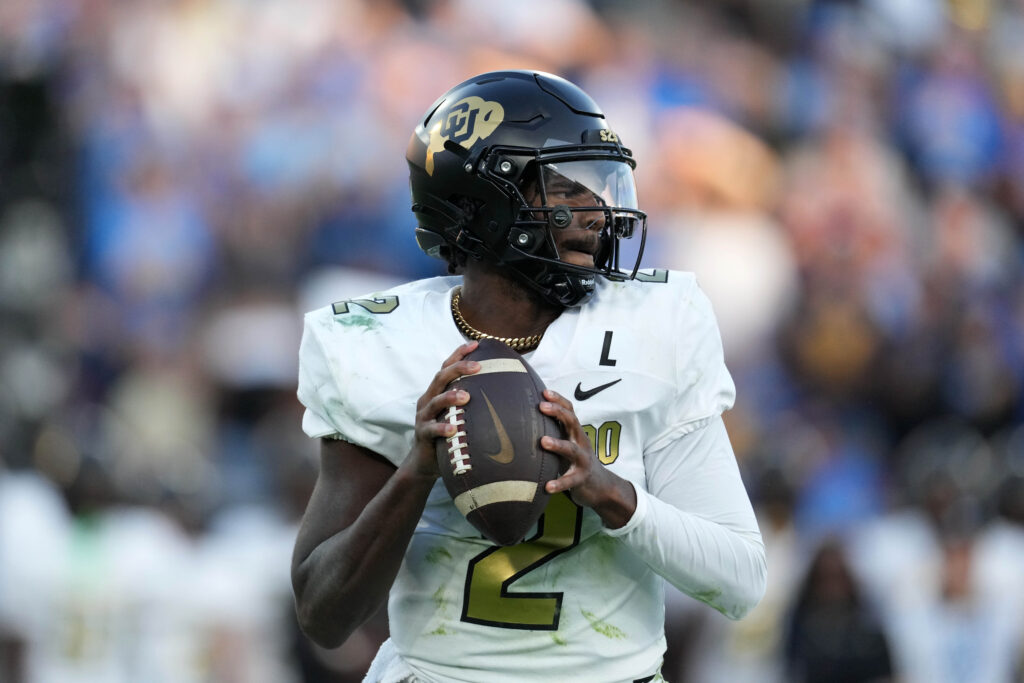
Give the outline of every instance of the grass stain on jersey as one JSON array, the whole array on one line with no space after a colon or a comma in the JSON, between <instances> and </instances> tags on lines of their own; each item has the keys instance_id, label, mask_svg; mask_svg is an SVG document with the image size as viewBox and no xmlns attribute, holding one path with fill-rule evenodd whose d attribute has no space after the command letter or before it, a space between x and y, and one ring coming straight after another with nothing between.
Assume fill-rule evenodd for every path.
<instances>
[{"instance_id":1,"label":"grass stain on jersey","mask_svg":"<svg viewBox=\"0 0 1024 683\"><path fill-rule=\"evenodd\" d=\"M444 612L449 603L443 587L445 586L441 586L433 593L432 597L435 603L438 612Z\"/></svg>"},{"instance_id":2,"label":"grass stain on jersey","mask_svg":"<svg viewBox=\"0 0 1024 683\"><path fill-rule=\"evenodd\" d=\"M451 560L453 555L445 548L440 546L431 549L426 554L424 558L426 562L436 565L439 565L443 563L447 560Z\"/></svg>"},{"instance_id":3,"label":"grass stain on jersey","mask_svg":"<svg viewBox=\"0 0 1024 683\"><path fill-rule=\"evenodd\" d=\"M354 315L350 314L342 317L336 317L335 320L337 323L350 328L361 328L365 331L373 331L379 329L381 325L380 321L375 319L371 316L365 315Z\"/></svg>"},{"instance_id":4,"label":"grass stain on jersey","mask_svg":"<svg viewBox=\"0 0 1024 683\"><path fill-rule=\"evenodd\" d=\"M552 633L551 636L552 640L556 645L561 646L568 646L568 641L563 638L556 633Z\"/></svg>"},{"instance_id":5,"label":"grass stain on jersey","mask_svg":"<svg viewBox=\"0 0 1024 683\"><path fill-rule=\"evenodd\" d=\"M432 631L427 633L426 635L437 635L442 636L451 635L455 635L455 631L447 629L445 623L441 623L437 628Z\"/></svg>"},{"instance_id":6,"label":"grass stain on jersey","mask_svg":"<svg viewBox=\"0 0 1024 683\"><path fill-rule=\"evenodd\" d=\"M611 537L603 534L598 534L592 539L594 551L599 554L599 558L594 558L603 565L611 565L615 563L616 558L622 549L621 542L618 538Z\"/></svg>"},{"instance_id":7,"label":"grass stain on jersey","mask_svg":"<svg viewBox=\"0 0 1024 683\"><path fill-rule=\"evenodd\" d=\"M691 594L691 597L706 604L710 604L719 597L721 596L722 592L720 589L711 589L704 591L698 591Z\"/></svg>"},{"instance_id":8,"label":"grass stain on jersey","mask_svg":"<svg viewBox=\"0 0 1024 683\"><path fill-rule=\"evenodd\" d=\"M585 610L581 610L581 614L587 619L594 631L608 638L620 640L626 638L626 634L620 629L600 619L594 614Z\"/></svg>"},{"instance_id":9,"label":"grass stain on jersey","mask_svg":"<svg viewBox=\"0 0 1024 683\"><path fill-rule=\"evenodd\" d=\"M732 618L728 612L722 607L713 603L722 595L722 589L710 589L705 591L699 591L689 594L695 599L706 604L726 616Z\"/></svg>"}]
</instances>

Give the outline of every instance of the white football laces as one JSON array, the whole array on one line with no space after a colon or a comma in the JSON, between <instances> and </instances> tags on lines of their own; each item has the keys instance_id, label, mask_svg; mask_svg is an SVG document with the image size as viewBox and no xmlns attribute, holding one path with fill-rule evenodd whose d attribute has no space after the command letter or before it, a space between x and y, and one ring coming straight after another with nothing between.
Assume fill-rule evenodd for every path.
<instances>
[{"instance_id":1,"label":"white football laces","mask_svg":"<svg viewBox=\"0 0 1024 683\"><path fill-rule=\"evenodd\" d=\"M446 439L449 445L448 452L451 457L450 462L453 467L453 475L460 475L470 471L472 467L469 461L468 445L465 441L466 432L458 428L456 433ZM465 413L462 408L455 406L450 406L446 413L445 418L448 423L457 427L466 423L461 417Z\"/></svg>"}]
</instances>

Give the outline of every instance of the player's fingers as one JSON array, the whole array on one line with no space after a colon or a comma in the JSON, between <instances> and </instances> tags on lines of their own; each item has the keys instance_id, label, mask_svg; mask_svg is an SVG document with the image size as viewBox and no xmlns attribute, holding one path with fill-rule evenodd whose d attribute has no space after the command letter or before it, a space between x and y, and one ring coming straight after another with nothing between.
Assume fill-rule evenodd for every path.
<instances>
[{"instance_id":1,"label":"player's fingers","mask_svg":"<svg viewBox=\"0 0 1024 683\"><path fill-rule=\"evenodd\" d=\"M428 422L438 419L441 414L454 405L464 405L469 402L469 392L464 389L453 388L455 389L447 389L425 399L416 412L416 420L422 422Z\"/></svg>"},{"instance_id":2,"label":"player's fingers","mask_svg":"<svg viewBox=\"0 0 1024 683\"><path fill-rule=\"evenodd\" d=\"M457 430L457 426L441 421L432 420L419 423L415 430L417 438L421 439L425 441L432 442L436 439L441 438L448 438L454 435Z\"/></svg>"},{"instance_id":3,"label":"player's fingers","mask_svg":"<svg viewBox=\"0 0 1024 683\"><path fill-rule=\"evenodd\" d=\"M457 360L442 368L436 373L427 389L417 403L418 410L424 408L428 402L436 396L444 392L450 383L459 377L473 374L479 371L480 365L475 361Z\"/></svg>"},{"instance_id":4,"label":"player's fingers","mask_svg":"<svg viewBox=\"0 0 1024 683\"><path fill-rule=\"evenodd\" d=\"M573 466L562 475L556 479L548 481L544 489L550 494L566 491L570 491L574 488L583 484L586 479L586 474Z\"/></svg>"},{"instance_id":5,"label":"player's fingers","mask_svg":"<svg viewBox=\"0 0 1024 683\"><path fill-rule=\"evenodd\" d=\"M559 439L548 436L543 436L540 442L541 447L556 454L561 457L572 467L586 471L589 467L590 461L590 453L574 441L566 439Z\"/></svg>"},{"instance_id":6,"label":"player's fingers","mask_svg":"<svg viewBox=\"0 0 1024 683\"><path fill-rule=\"evenodd\" d=\"M442 364L442 369L456 362L461 360L478 346L478 340L471 340L457 347L453 352Z\"/></svg>"},{"instance_id":7,"label":"player's fingers","mask_svg":"<svg viewBox=\"0 0 1024 683\"><path fill-rule=\"evenodd\" d=\"M461 389L450 389L430 398L417 412L417 423L432 423L441 421L451 407L465 405L470 399L469 393ZM445 430L453 433L455 430Z\"/></svg>"},{"instance_id":8,"label":"player's fingers","mask_svg":"<svg viewBox=\"0 0 1024 683\"><path fill-rule=\"evenodd\" d=\"M549 389L545 389L543 393L544 396L547 400L558 404L571 412L574 412L573 404L566 398L554 390Z\"/></svg>"},{"instance_id":9,"label":"player's fingers","mask_svg":"<svg viewBox=\"0 0 1024 683\"><path fill-rule=\"evenodd\" d=\"M474 374L480 370L480 365L477 361L459 360L441 369L435 376L433 384L436 388L435 393L439 393L453 381L461 376Z\"/></svg>"},{"instance_id":10,"label":"player's fingers","mask_svg":"<svg viewBox=\"0 0 1024 683\"><path fill-rule=\"evenodd\" d=\"M435 376L432 386L434 393L438 393L452 381L463 375L473 374L481 369L479 363L465 360L465 356L477 348L479 342L475 339L461 345L442 363L442 367Z\"/></svg>"},{"instance_id":11,"label":"player's fingers","mask_svg":"<svg viewBox=\"0 0 1024 683\"><path fill-rule=\"evenodd\" d=\"M560 422L571 440L580 444L590 445L581 425L570 404L563 399L559 401L545 401L540 403L540 411L554 418ZM545 397L550 393L557 397L562 398L553 392L546 392Z\"/></svg>"},{"instance_id":12,"label":"player's fingers","mask_svg":"<svg viewBox=\"0 0 1024 683\"><path fill-rule=\"evenodd\" d=\"M466 391L462 389L449 389L435 396L428 401L421 412L424 420L438 419L441 414L448 412L449 407L465 405L470 399L470 394Z\"/></svg>"}]
</instances>

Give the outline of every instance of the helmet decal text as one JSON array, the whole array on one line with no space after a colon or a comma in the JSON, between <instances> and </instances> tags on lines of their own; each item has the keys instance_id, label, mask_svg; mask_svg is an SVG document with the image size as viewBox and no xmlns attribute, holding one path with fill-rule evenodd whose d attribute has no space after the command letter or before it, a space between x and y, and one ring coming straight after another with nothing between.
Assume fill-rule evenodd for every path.
<instances>
[{"instance_id":1,"label":"helmet decal text","mask_svg":"<svg viewBox=\"0 0 1024 683\"><path fill-rule=\"evenodd\" d=\"M479 97L469 96L455 103L430 130L430 141L427 149L425 167L428 174L432 176L434 167L433 154L444 150L444 141L450 140L468 148L478 141L488 137L504 120L504 110L500 102L486 101Z\"/></svg>"}]
</instances>

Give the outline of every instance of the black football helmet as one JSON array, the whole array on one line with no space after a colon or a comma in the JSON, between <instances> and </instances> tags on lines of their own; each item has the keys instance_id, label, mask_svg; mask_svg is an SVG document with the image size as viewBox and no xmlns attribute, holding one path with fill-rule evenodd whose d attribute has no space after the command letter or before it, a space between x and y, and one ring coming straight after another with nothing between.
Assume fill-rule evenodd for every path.
<instances>
[{"instance_id":1,"label":"black football helmet","mask_svg":"<svg viewBox=\"0 0 1024 683\"><path fill-rule=\"evenodd\" d=\"M629 149L623 148L596 103L577 86L557 76L534 71L504 71L481 74L454 87L431 106L413 133L407 151L417 242L428 255L450 259L453 250L506 267L522 282L556 305L577 306L593 294L596 275L619 281L634 278L639 265L646 236L646 214L638 210L633 172L635 162ZM600 232L600 244L591 267L562 262L551 231L575 224ZM619 270L619 240L632 237L639 230L642 239L635 263L627 270Z\"/></svg>"}]
</instances>

